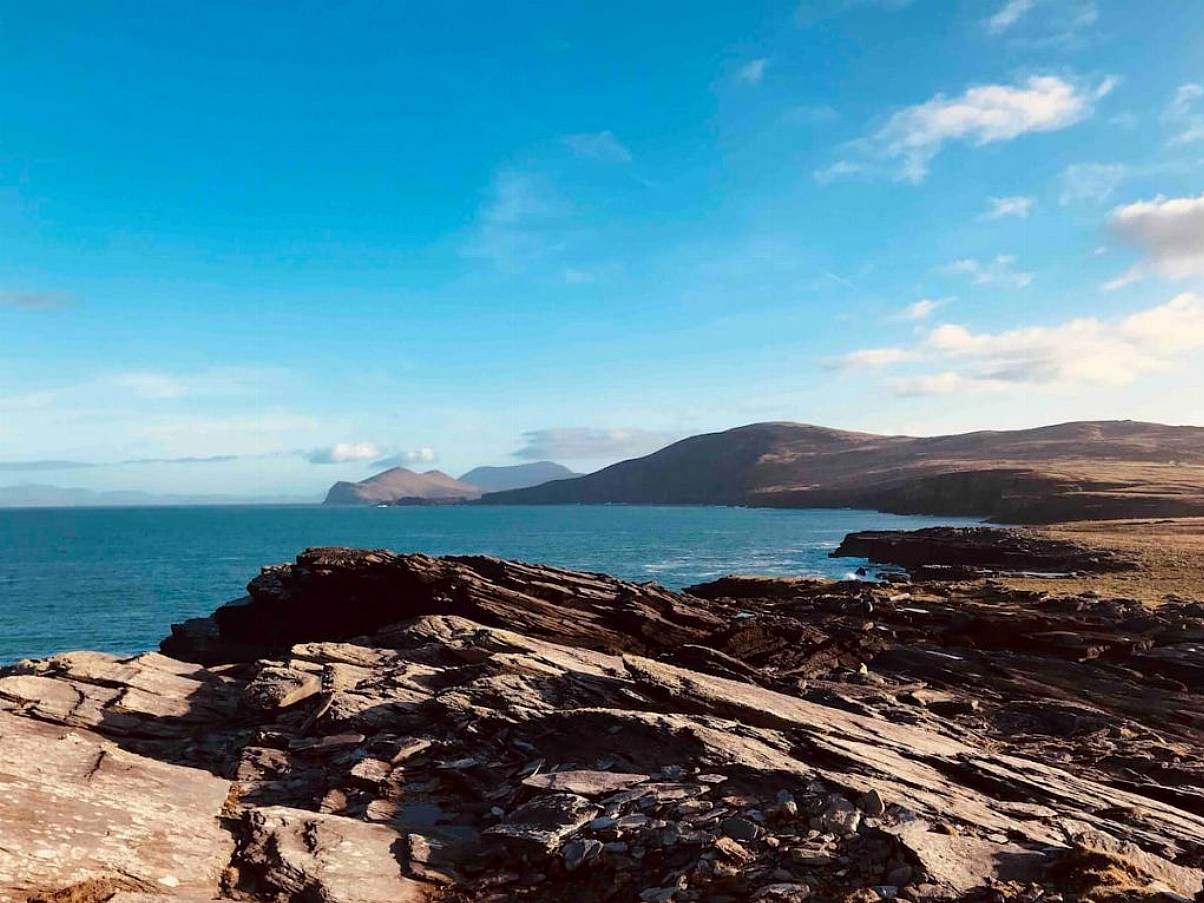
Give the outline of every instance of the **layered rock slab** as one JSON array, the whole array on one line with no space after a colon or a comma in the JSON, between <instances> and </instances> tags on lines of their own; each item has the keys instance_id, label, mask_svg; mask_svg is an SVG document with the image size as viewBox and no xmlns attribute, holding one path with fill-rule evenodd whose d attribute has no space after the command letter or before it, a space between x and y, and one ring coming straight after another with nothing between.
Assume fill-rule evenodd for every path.
<instances>
[{"instance_id":1,"label":"layered rock slab","mask_svg":"<svg viewBox=\"0 0 1204 903\"><path fill-rule=\"evenodd\" d=\"M198 776L211 795L175 821L181 833L204 821L221 834L208 859L179 858L180 897L260 900L664 900L841 899L879 886L908 899L984 898L1032 900L1035 886L1070 890L1086 873L1128 877L1099 897L1170 892L1189 898L1200 890L1204 817L1196 804L1199 701L1169 677L1157 651L1190 644L1204 622L1191 604L1153 613L1113 600L1032 598L983 584L925 589L800 581L774 587L759 581L729 581L708 600L601 577L522 565L322 550L295 567L271 569L254 605L263 617L286 618L322 601L338 607L334 642L315 635L318 621L305 621L305 639L257 660L201 667L152 653L127 659L81 654L19 665L0 672L0 717L43 731L85 733L121 754L126 774L162 766ZM114 863L97 832L81 834L78 859L91 869L23 878L20 893L45 896L83 880L128 880L120 895L150 895L160 858ZM130 778L134 806L152 809L166 833L149 844L194 846L167 825L175 804ZM40 826L3 812L0 847L34 850ZM39 804L52 825L74 820L69 799ZM1167 722L1174 706L1182 712L1171 739L1156 737L1146 722ZM1090 700L1057 699L1078 684L1092 687ZM361 636L363 611L387 621ZM452 611L413 613L445 602ZM1049 634L1089 637L1084 645ZM494 625L455 612L483 613Z\"/></svg>"}]
</instances>

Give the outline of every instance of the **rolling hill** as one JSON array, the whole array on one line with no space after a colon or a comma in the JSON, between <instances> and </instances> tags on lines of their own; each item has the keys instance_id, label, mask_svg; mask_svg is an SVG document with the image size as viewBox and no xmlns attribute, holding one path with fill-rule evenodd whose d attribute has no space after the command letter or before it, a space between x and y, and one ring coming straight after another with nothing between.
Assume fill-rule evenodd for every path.
<instances>
[{"instance_id":1,"label":"rolling hill","mask_svg":"<svg viewBox=\"0 0 1204 903\"><path fill-rule=\"evenodd\" d=\"M481 490L476 486L461 482L438 470L431 470L424 473L418 473L402 467L396 467L355 483L343 481L335 483L328 492L324 505L361 505L392 504L405 501L424 502L475 499L481 495Z\"/></svg>"},{"instance_id":2,"label":"rolling hill","mask_svg":"<svg viewBox=\"0 0 1204 903\"><path fill-rule=\"evenodd\" d=\"M486 494L482 504L624 503L631 504L715 504L778 507L861 507L896 513L971 516L1016 523L1204 514L1204 428L1123 421L1092 421L1013 431L987 431L936 437L882 436L787 422L760 423L685 439L646 457L621 462L589 475L531 488Z\"/></svg>"},{"instance_id":3,"label":"rolling hill","mask_svg":"<svg viewBox=\"0 0 1204 903\"><path fill-rule=\"evenodd\" d=\"M539 461L509 466L484 466L475 468L464 474L458 479L462 482L478 487L485 492L493 492L530 487L556 480L570 479L580 475L562 465L551 461Z\"/></svg>"}]
</instances>

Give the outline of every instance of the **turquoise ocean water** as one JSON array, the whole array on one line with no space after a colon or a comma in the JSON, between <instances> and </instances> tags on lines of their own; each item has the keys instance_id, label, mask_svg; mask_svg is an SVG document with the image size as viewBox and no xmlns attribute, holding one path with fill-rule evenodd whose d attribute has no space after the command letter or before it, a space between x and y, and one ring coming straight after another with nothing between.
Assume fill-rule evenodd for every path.
<instances>
[{"instance_id":1,"label":"turquoise ocean water","mask_svg":"<svg viewBox=\"0 0 1204 903\"><path fill-rule=\"evenodd\" d=\"M863 511L621 506L340 508L247 506L219 507L0 510L0 662L76 649L134 652L155 647L174 621L206 613L239 594L261 565L289 561L306 546L345 545L442 554L481 553L607 573L635 580L654 580L673 588L734 572L844 576L856 568L859 561L827 557L846 532L863 529L908 528L970 521L887 515Z\"/></svg>"}]
</instances>

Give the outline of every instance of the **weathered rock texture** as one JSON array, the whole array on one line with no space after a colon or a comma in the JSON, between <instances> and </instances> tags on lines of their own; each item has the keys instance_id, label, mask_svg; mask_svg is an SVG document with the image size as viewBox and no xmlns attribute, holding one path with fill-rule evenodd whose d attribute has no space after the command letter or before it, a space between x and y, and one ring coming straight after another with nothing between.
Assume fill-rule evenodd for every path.
<instances>
[{"instance_id":1,"label":"weathered rock texture","mask_svg":"<svg viewBox=\"0 0 1204 903\"><path fill-rule=\"evenodd\" d=\"M601 577L485 559L447 559L314 549L256 579L249 599L165 643L178 654L211 660L226 648L240 661L202 666L152 653L125 659L82 652L9 667L0 674L0 899L113 900L519 901L1048 900L1192 899L1204 879L1204 646L1204 605L1172 601L1156 612L1122 600L1023 594L986 582L911 585L733 579L681 595Z\"/></svg>"}]
</instances>

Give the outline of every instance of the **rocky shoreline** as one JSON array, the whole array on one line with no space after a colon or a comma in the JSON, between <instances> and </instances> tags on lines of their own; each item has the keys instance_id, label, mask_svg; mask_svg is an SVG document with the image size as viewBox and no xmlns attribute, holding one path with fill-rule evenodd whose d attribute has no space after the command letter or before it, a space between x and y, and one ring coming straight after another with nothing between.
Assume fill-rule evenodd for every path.
<instances>
[{"instance_id":1,"label":"rocky shoreline","mask_svg":"<svg viewBox=\"0 0 1204 903\"><path fill-rule=\"evenodd\" d=\"M1172 597L1156 608L1090 591L1052 594L1014 588L977 572L925 572L934 567L1040 570L1053 560L1118 569L1132 564L1002 531L968 536L850 537L848 551L876 541L912 573L879 583L735 576L674 593L657 586L484 557L443 557L315 548L254 578L246 597L175 629L160 651L127 658L77 652L0 668L0 900L142 903L153 901L629 901L972 900L977 901L1204 900L1204 602Z\"/></svg>"}]
</instances>

